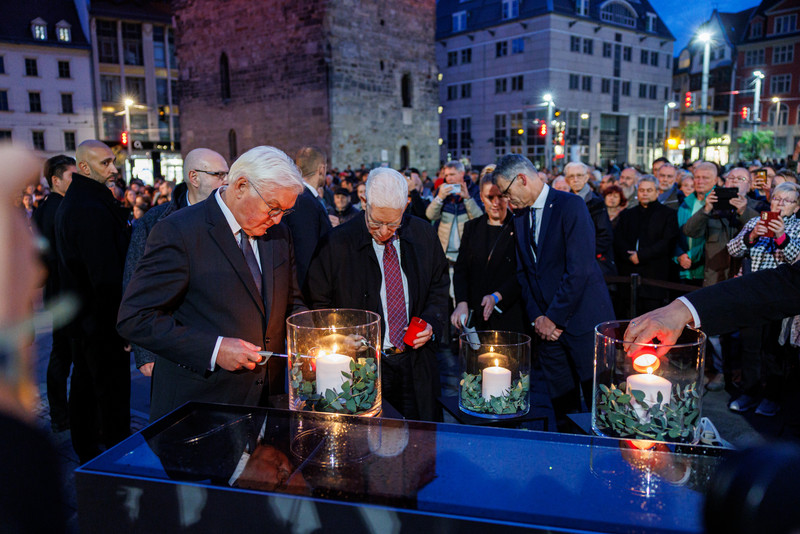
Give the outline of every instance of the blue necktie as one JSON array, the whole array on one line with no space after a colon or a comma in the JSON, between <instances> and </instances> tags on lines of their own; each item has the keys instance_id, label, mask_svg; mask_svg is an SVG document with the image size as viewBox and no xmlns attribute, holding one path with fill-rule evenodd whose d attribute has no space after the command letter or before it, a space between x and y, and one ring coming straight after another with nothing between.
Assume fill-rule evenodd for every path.
<instances>
[{"instance_id":1,"label":"blue necktie","mask_svg":"<svg viewBox=\"0 0 800 534\"><path fill-rule=\"evenodd\" d=\"M242 252L256 284L259 293L263 298L262 289L261 271L252 248L248 234L247 235L242 229L240 232L240 248Z\"/></svg>"},{"instance_id":2,"label":"blue necktie","mask_svg":"<svg viewBox=\"0 0 800 534\"><path fill-rule=\"evenodd\" d=\"M536 212L534 207L530 207L530 220L531 224L530 225L531 245L535 253L537 252L536 233Z\"/></svg>"}]
</instances>

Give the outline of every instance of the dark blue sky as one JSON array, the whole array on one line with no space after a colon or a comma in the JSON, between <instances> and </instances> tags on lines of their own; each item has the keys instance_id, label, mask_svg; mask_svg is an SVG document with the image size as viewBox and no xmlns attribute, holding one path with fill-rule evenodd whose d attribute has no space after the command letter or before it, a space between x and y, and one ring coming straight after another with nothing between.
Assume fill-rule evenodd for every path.
<instances>
[{"instance_id":1,"label":"dark blue sky","mask_svg":"<svg viewBox=\"0 0 800 534\"><path fill-rule=\"evenodd\" d=\"M650 0L650 3L663 20L676 39L674 50L676 57L687 44L699 26L708 19L715 8L722 12L737 12L760 4L760 0L724 0L720 1L694 0Z\"/></svg>"}]
</instances>

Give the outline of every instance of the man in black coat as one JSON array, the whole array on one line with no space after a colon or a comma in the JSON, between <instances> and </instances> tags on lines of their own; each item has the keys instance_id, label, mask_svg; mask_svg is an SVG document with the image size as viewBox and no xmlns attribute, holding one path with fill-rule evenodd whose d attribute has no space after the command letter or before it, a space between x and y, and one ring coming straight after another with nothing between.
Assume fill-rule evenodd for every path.
<instances>
[{"instance_id":1,"label":"man in black coat","mask_svg":"<svg viewBox=\"0 0 800 534\"><path fill-rule=\"evenodd\" d=\"M294 245L298 285L302 288L305 281L307 269L320 238L332 228L327 209L317 190L325 183L326 169L326 155L321 149L311 146L300 148L294 160L301 171L305 188L298 197L294 207L294 212L286 217L284 221L289 227Z\"/></svg>"},{"instance_id":2,"label":"man in black coat","mask_svg":"<svg viewBox=\"0 0 800 534\"><path fill-rule=\"evenodd\" d=\"M637 272L644 278L665 281L671 280L672 259L680 229L677 222L677 211L666 206L657 201L658 191L655 177L645 176L640 179L638 187L639 204L620 213L614 239L617 265L621 275L629 275ZM639 311L647 312L663 305L667 297L667 290L645 285L640 288Z\"/></svg>"},{"instance_id":3,"label":"man in black coat","mask_svg":"<svg viewBox=\"0 0 800 534\"><path fill-rule=\"evenodd\" d=\"M110 447L128 436L130 431L130 360L116 331L114 320L121 300L123 267L130 236L127 218L106 184L115 176L114 155L108 146L97 140L87 140L79 145L76 154L78 173L72 174L72 182L56 213L55 223L59 273L63 291L75 294L80 299L80 309L76 318L68 328L74 361L69 402L71 437L74 448L82 464L102 452L102 445Z\"/></svg>"},{"instance_id":4,"label":"man in black coat","mask_svg":"<svg viewBox=\"0 0 800 534\"><path fill-rule=\"evenodd\" d=\"M253 405L266 402L262 395L284 393L286 359L273 357L263 365L260 349L282 353L285 347L286 316L304 309L294 272L294 256L288 229L279 223L284 213L289 211L303 188L299 172L289 157L277 148L261 146L245 152L231 167L227 184L203 202L180 210L156 224L150 234L145 251L127 288L119 310L117 327L124 337L156 354L153 376L150 419L154 420L190 400Z\"/></svg>"},{"instance_id":5,"label":"man in black coat","mask_svg":"<svg viewBox=\"0 0 800 534\"><path fill-rule=\"evenodd\" d=\"M309 269L306 287L307 301L312 308L356 308L378 313L382 320L381 331L384 335L381 365L382 397L407 418L441 421L441 411L436 402L440 389L436 351L447 319L449 281L448 264L433 227L421 219L404 214L407 202L407 182L399 172L386 168L377 168L370 173L366 186L367 208L364 212L323 237ZM417 336L412 346L407 346L402 342L403 332L412 317L419 317L427 323L427 328Z\"/></svg>"},{"instance_id":6,"label":"man in black coat","mask_svg":"<svg viewBox=\"0 0 800 534\"><path fill-rule=\"evenodd\" d=\"M44 167L44 175L50 188L50 193L33 213L33 220L41 235L47 240L48 248L43 258L47 273L47 278L44 290L44 299L47 304L59 295L60 289L55 232L55 219L56 213L72 180L72 174L77 171L75 160L69 156L59 155L47 160ZM60 432L69 429L69 415L67 391L67 384L72 362L69 337L62 328L54 328L52 334L52 346L47 371L47 396L50 409L51 427L54 432Z\"/></svg>"}]
</instances>

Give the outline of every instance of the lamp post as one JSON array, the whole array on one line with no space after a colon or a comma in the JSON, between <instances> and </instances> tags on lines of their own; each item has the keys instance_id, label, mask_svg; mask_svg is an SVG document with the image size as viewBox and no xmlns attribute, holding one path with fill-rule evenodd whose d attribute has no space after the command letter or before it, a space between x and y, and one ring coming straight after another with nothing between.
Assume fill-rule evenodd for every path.
<instances>
[{"instance_id":1,"label":"lamp post","mask_svg":"<svg viewBox=\"0 0 800 534\"><path fill-rule=\"evenodd\" d=\"M703 133L702 137L703 141L701 149L701 158L705 158L706 139L705 136L705 127L707 123L708 103L708 93L709 71L710 52L711 32L704 31L699 34L697 39L704 44L701 95L701 124L703 127Z\"/></svg>"},{"instance_id":2,"label":"lamp post","mask_svg":"<svg viewBox=\"0 0 800 534\"><path fill-rule=\"evenodd\" d=\"M780 112L780 98L776 96L772 96L771 102L775 104L776 108L774 116L774 123L770 125L774 128L773 129L779 125L780 124L779 120Z\"/></svg>"},{"instance_id":3,"label":"lamp post","mask_svg":"<svg viewBox=\"0 0 800 534\"><path fill-rule=\"evenodd\" d=\"M579 152L577 161L582 161L581 155L583 144L584 139L582 134L584 121L588 121L590 117L589 113L580 113L580 119L579 130L577 138L579 147ZM588 149L589 141L589 135L585 139L586 144ZM588 157L588 151L587 154Z\"/></svg>"},{"instance_id":4,"label":"lamp post","mask_svg":"<svg viewBox=\"0 0 800 534\"><path fill-rule=\"evenodd\" d=\"M668 153L667 152L667 140L669 136L668 113L670 109L673 109L677 106L677 102L671 101L664 104L664 136L663 140L664 150L664 154Z\"/></svg>"},{"instance_id":5,"label":"lamp post","mask_svg":"<svg viewBox=\"0 0 800 534\"><path fill-rule=\"evenodd\" d=\"M755 78L755 85L753 109L753 133L757 132L758 125L760 121L760 109L761 87L762 81L765 76L761 71L754 71L753 74Z\"/></svg>"},{"instance_id":6,"label":"lamp post","mask_svg":"<svg viewBox=\"0 0 800 534\"><path fill-rule=\"evenodd\" d=\"M128 158L130 161L132 154L132 146L131 141L130 122L131 124L130 115L130 108L134 105L134 101L129 98L124 99L125 123L125 130L128 135L127 150L128 154Z\"/></svg>"},{"instance_id":7,"label":"lamp post","mask_svg":"<svg viewBox=\"0 0 800 534\"><path fill-rule=\"evenodd\" d=\"M552 152L553 148L552 139L552 128L554 104L552 95L548 93L543 96L543 99L547 105L547 127L545 139L546 142L545 151L546 168L552 167Z\"/></svg>"}]
</instances>

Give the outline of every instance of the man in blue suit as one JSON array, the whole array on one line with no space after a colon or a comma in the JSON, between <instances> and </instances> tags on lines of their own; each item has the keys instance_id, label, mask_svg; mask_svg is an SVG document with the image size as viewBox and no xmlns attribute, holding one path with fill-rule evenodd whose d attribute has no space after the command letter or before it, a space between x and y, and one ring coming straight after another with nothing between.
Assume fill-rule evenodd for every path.
<instances>
[{"instance_id":1,"label":"man in blue suit","mask_svg":"<svg viewBox=\"0 0 800 534\"><path fill-rule=\"evenodd\" d=\"M580 410L581 389L587 406L591 406L593 367L593 329L599 323L614 319L613 309L603 276L595 259L595 234L592 220L582 198L552 189L544 182L531 162L523 156L511 154L501 158L493 175L495 182L515 210L515 227L518 275L527 312L537 335L543 340L537 347L559 428L564 430L568 424L567 414Z\"/></svg>"}]
</instances>

